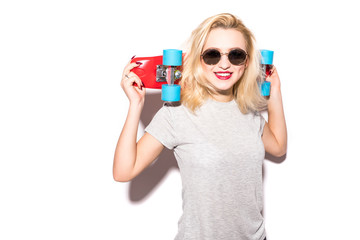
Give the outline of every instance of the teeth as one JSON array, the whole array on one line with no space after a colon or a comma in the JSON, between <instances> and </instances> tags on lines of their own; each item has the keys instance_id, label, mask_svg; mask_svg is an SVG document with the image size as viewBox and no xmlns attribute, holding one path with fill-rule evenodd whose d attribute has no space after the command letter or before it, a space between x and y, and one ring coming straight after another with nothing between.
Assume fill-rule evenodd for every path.
<instances>
[{"instance_id":1,"label":"teeth","mask_svg":"<svg viewBox=\"0 0 360 240\"><path fill-rule=\"evenodd\" d=\"M222 76L230 76L230 73L216 73L217 75Z\"/></svg>"}]
</instances>

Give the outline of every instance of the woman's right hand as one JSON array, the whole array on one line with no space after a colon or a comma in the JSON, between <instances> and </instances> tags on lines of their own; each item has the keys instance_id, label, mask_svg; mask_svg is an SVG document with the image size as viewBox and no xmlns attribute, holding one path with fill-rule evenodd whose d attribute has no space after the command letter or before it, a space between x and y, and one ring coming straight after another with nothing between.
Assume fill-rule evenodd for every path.
<instances>
[{"instance_id":1,"label":"woman's right hand","mask_svg":"<svg viewBox=\"0 0 360 240\"><path fill-rule=\"evenodd\" d=\"M146 132L137 142L137 134L142 110L145 100L145 89L139 77L134 72L130 71L141 64L129 62L126 66L122 76L121 85L130 102L129 110L116 147L113 166L113 176L116 181L125 182L129 181L139 174L157 158L164 147L158 140ZM137 86L133 86L135 82Z\"/></svg>"},{"instance_id":2,"label":"woman's right hand","mask_svg":"<svg viewBox=\"0 0 360 240\"><path fill-rule=\"evenodd\" d=\"M121 87L122 87L130 102L131 103L138 104L142 104L143 106L145 99L145 89L141 80L135 73L131 72L132 69L136 67L140 66L141 63L134 63L129 62L125 67L123 73L121 83ZM136 85L133 84L136 83Z\"/></svg>"}]
</instances>

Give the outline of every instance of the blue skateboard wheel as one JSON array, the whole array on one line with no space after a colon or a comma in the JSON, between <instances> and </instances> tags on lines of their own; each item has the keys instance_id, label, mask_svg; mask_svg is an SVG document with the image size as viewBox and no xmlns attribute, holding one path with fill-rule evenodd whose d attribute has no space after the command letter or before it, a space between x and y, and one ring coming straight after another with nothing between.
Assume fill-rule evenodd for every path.
<instances>
[{"instance_id":1,"label":"blue skateboard wheel","mask_svg":"<svg viewBox=\"0 0 360 240\"><path fill-rule=\"evenodd\" d=\"M173 49L165 49L167 50L163 50L163 65L170 66L181 66L182 64L182 52L181 50Z\"/></svg>"},{"instance_id":2,"label":"blue skateboard wheel","mask_svg":"<svg viewBox=\"0 0 360 240\"><path fill-rule=\"evenodd\" d=\"M273 63L273 59L274 51L268 50L260 50L261 56L261 64L272 65Z\"/></svg>"},{"instance_id":3,"label":"blue skateboard wheel","mask_svg":"<svg viewBox=\"0 0 360 240\"><path fill-rule=\"evenodd\" d=\"M271 83L267 81L264 81L261 85L261 95L264 96L268 96L270 95L270 91Z\"/></svg>"},{"instance_id":4,"label":"blue skateboard wheel","mask_svg":"<svg viewBox=\"0 0 360 240\"><path fill-rule=\"evenodd\" d=\"M162 93L161 98L163 101L170 102L175 102L180 101L180 95L181 89L180 85L173 85L163 84L162 87Z\"/></svg>"}]
</instances>

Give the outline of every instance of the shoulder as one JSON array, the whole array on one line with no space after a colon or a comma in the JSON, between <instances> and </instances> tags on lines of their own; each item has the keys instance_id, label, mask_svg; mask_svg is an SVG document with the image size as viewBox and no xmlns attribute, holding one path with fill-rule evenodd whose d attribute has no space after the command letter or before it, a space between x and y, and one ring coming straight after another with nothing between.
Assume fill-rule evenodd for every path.
<instances>
[{"instance_id":1,"label":"shoulder","mask_svg":"<svg viewBox=\"0 0 360 240\"><path fill-rule=\"evenodd\" d=\"M175 118L178 118L184 115L186 111L186 107L181 104L182 103L174 102L176 103L165 102L162 107L158 110L154 117L154 119L158 119L160 118L164 119L171 120Z\"/></svg>"},{"instance_id":2,"label":"shoulder","mask_svg":"<svg viewBox=\"0 0 360 240\"><path fill-rule=\"evenodd\" d=\"M262 133L265 125L266 124L266 120L265 119L261 113L262 112L254 112L252 113L254 121L256 126L260 128L260 132Z\"/></svg>"},{"instance_id":3,"label":"shoulder","mask_svg":"<svg viewBox=\"0 0 360 240\"><path fill-rule=\"evenodd\" d=\"M159 112L161 112L169 114L175 114L182 111L185 107L179 102L165 102L161 108L160 107Z\"/></svg>"}]
</instances>

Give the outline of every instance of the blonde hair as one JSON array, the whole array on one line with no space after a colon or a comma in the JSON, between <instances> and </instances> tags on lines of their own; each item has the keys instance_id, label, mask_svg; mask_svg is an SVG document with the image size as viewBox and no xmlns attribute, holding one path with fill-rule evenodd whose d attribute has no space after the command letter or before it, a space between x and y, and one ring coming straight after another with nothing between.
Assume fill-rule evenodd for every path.
<instances>
[{"instance_id":1,"label":"blonde hair","mask_svg":"<svg viewBox=\"0 0 360 240\"><path fill-rule=\"evenodd\" d=\"M210 85L204 76L201 64L201 55L206 41L210 31L216 28L233 29L240 31L244 36L246 44L246 52L248 53L247 66L241 78L233 87L233 95L242 113L246 113L250 111L261 111L265 106L265 100L260 93L258 82L262 73L260 66L260 53L255 47L255 38L249 29L244 25L240 19L229 13L222 13L209 18L202 22L192 33L189 40L184 61L183 72L183 76L180 82L182 88L181 101L185 106L194 111L203 104L206 99L210 97L214 90Z\"/></svg>"}]
</instances>

